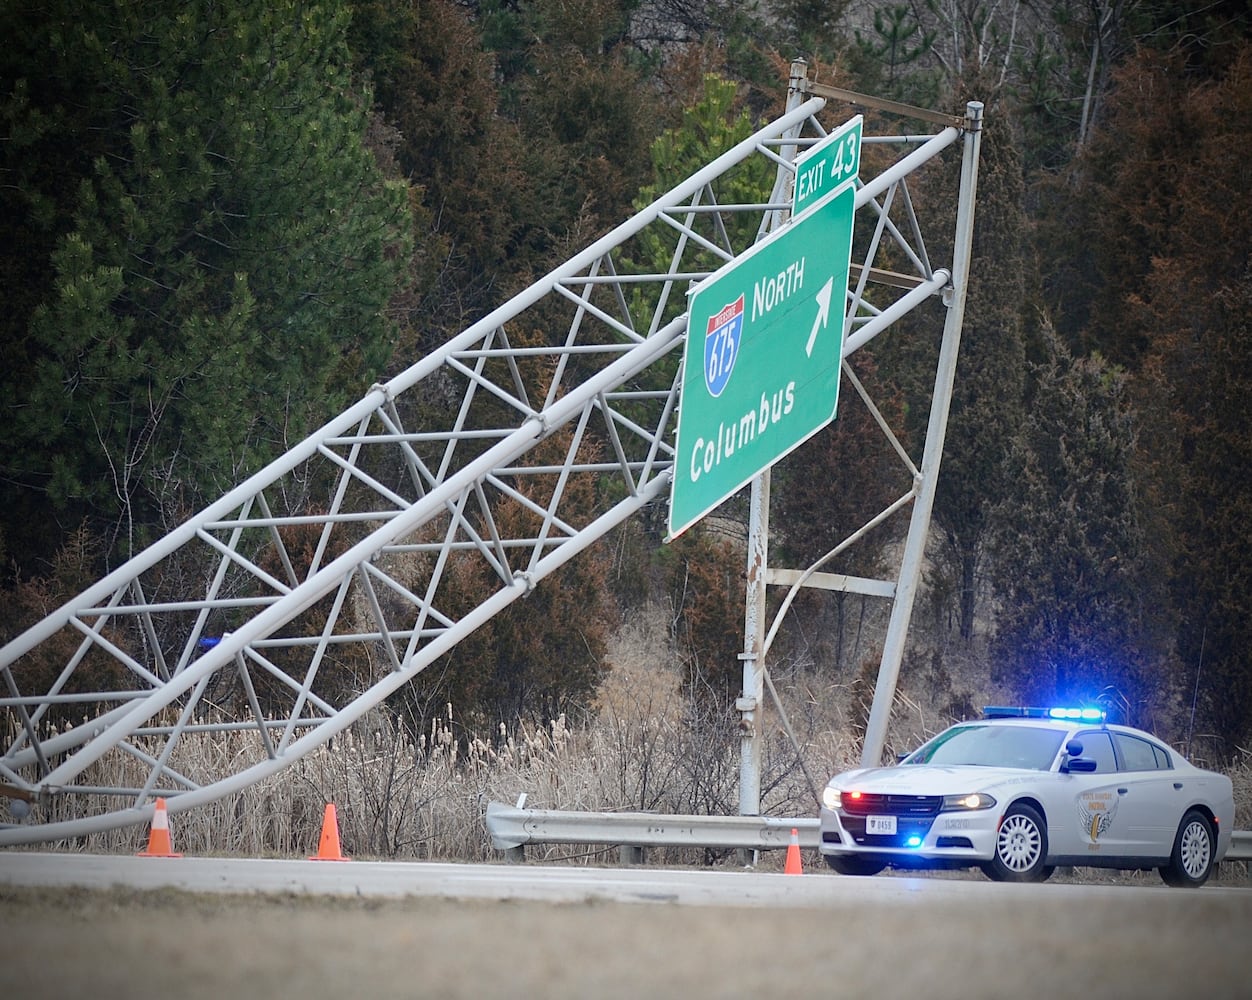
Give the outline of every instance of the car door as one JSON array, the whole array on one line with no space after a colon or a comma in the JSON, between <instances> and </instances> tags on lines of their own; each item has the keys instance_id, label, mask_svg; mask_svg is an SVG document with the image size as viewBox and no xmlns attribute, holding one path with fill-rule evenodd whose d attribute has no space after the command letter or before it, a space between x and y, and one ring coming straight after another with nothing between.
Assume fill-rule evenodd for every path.
<instances>
[{"instance_id":1,"label":"car door","mask_svg":"<svg viewBox=\"0 0 1252 1000\"><path fill-rule=\"evenodd\" d=\"M1133 856L1137 849L1130 839L1128 818L1122 809L1127 787L1120 773L1110 733L1104 729L1078 732L1075 737L1083 746L1082 758L1096 761L1096 771L1070 774L1071 814L1052 824L1060 828L1052 851L1074 858L1077 865L1085 855L1098 865L1103 858ZM1067 846L1062 850L1061 841Z\"/></svg>"},{"instance_id":2,"label":"car door","mask_svg":"<svg viewBox=\"0 0 1252 1000\"><path fill-rule=\"evenodd\" d=\"M1128 733L1112 733L1118 760L1118 812L1131 857L1162 858L1169 855L1181 813L1181 784L1166 750L1147 740Z\"/></svg>"}]
</instances>

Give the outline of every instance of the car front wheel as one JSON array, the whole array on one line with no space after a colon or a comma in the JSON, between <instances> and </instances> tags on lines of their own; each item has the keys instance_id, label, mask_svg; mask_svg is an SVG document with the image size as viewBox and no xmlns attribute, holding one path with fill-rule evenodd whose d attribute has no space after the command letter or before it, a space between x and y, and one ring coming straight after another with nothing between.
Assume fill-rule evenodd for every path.
<instances>
[{"instance_id":1,"label":"car front wheel","mask_svg":"<svg viewBox=\"0 0 1252 1000\"><path fill-rule=\"evenodd\" d=\"M1033 806L1023 803L1016 803L1007 810L999 826L993 859L982 866L984 872L991 880L1006 882L1037 882L1045 880L1052 874L1053 867L1045 865L1048 847L1046 826L1041 815Z\"/></svg>"},{"instance_id":2,"label":"car front wheel","mask_svg":"<svg viewBox=\"0 0 1252 1000\"><path fill-rule=\"evenodd\" d=\"M885 865L879 862L857 857L842 855L826 855L826 861L833 870L842 875L869 876L876 875L884 869Z\"/></svg>"},{"instance_id":3,"label":"car front wheel","mask_svg":"<svg viewBox=\"0 0 1252 1000\"><path fill-rule=\"evenodd\" d=\"M1211 875L1214 863L1215 840L1213 826L1207 817L1198 810L1190 810L1184 815L1176 835L1169 863L1159 869L1162 878L1169 886L1196 888L1204 884Z\"/></svg>"}]
</instances>

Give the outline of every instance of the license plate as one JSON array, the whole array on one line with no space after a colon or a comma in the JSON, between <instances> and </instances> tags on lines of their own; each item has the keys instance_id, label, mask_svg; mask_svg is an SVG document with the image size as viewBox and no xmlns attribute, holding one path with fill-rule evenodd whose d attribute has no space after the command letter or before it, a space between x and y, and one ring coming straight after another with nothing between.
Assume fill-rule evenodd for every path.
<instances>
[{"instance_id":1,"label":"license plate","mask_svg":"<svg viewBox=\"0 0 1252 1000\"><path fill-rule=\"evenodd\" d=\"M897 831L897 818L893 815L871 815L866 817L866 833L873 835L894 835Z\"/></svg>"}]
</instances>

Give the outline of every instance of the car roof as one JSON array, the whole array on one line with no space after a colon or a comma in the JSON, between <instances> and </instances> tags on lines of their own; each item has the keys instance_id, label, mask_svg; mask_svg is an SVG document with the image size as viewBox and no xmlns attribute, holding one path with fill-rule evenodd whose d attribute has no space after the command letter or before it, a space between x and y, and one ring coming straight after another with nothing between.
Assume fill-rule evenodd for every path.
<instances>
[{"instance_id":1,"label":"car roof","mask_svg":"<svg viewBox=\"0 0 1252 1000\"><path fill-rule=\"evenodd\" d=\"M1122 733L1147 739L1167 747L1167 743L1151 733L1134 727L1097 720L1011 717L969 719L954 725L1010 726L1049 729L1065 732L1099 730Z\"/></svg>"}]
</instances>

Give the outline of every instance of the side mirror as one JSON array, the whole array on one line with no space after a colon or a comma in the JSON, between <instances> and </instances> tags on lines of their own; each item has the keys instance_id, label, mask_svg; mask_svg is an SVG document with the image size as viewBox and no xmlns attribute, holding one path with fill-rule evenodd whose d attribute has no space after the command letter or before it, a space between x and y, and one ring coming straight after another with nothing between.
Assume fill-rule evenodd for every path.
<instances>
[{"instance_id":1,"label":"side mirror","mask_svg":"<svg viewBox=\"0 0 1252 1000\"><path fill-rule=\"evenodd\" d=\"M1060 768L1061 773L1091 773L1097 770L1097 761L1082 758L1083 745L1079 739L1071 739L1065 746L1067 759Z\"/></svg>"}]
</instances>

